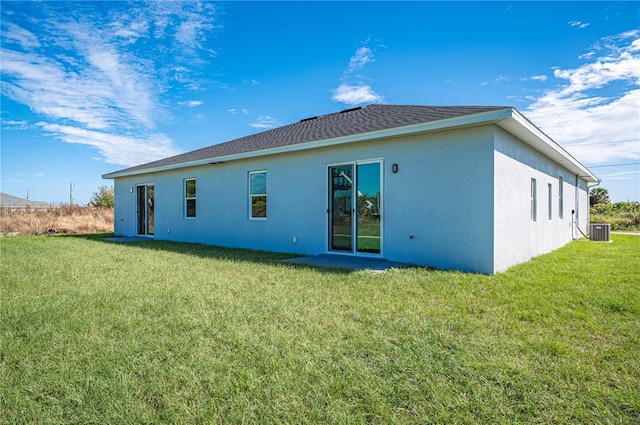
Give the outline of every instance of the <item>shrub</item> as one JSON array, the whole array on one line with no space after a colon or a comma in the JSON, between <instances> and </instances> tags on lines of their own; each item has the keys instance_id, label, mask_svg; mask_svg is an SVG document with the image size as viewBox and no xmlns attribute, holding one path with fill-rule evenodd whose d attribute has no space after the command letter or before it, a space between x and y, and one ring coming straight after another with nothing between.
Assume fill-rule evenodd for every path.
<instances>
[{"instance_id":1,"label":"shrub","mask_svg":"<svg viewBox=\"0 0 640 425\"><path fill-rule=\"evenodd\" d=\"M610 223L612 230L635 231L640 230L640 203L636 202L619 202L614 204L600 204L596 205L591 208L591 217L590 221L593 223Z\"/></svg>"},{"instance_id":2,"label":"shrub","mask_svg":"<svg viewBox=\"0 0 640 425\"><path fill-rule=\"evenodd\" d=\"M98 207L114 208L114 190L113 186L103 186L105 185L99 187L97 192L93 193L92 197L90 201L90 205Z\"/></svg>"}]
</instances>

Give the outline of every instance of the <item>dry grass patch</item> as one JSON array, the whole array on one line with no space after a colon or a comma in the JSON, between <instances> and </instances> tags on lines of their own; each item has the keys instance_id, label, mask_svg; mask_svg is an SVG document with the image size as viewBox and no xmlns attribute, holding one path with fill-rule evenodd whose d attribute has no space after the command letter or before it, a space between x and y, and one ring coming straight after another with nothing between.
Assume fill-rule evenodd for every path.
<instances>
[{"instance_id":1,"label":"dry grass patch","mask_svg":"<svg viewBox=\"0 0 640 425\"><path fill-rule=\"evenodd\" d=\"M43 209L30 209L0 208L0 235L36 235L49 233L78 234L113 232L113 208L84 207L72 205L61 205L60 207Z\"/></svg>"}]
</instances>

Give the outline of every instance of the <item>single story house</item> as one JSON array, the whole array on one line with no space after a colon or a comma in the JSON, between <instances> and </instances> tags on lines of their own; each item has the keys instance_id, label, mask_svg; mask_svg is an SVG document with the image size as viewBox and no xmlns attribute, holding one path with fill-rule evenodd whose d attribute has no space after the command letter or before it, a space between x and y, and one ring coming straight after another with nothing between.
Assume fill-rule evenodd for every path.
<instances>
[{"instance_id":1,"label":"single story house","mask_svg":"<svg viewBox=\"0 0 640 425\"><path fill-rule=\"evenodd\" d=\"M512 107L379 105L374 104L316 117L172 157L106 174L103 178L115 180L115 233L124 236L146 236L158 239L312 255L331 254L374 257L432 267L493 274L560 247L574 239L588 224L588 185L599 181L591 172Z\"/></svg>"},{"instance_id":2,"label":"single story house","mask_svg":"<svg viewBox=\"0 0 640 425\"><path fill-rule=\"evenodd\" d=\"M38 210L51 208L53 206L48 203L44 201L34 201L3 193L0 193L0 207L12 210L39 209Z\"/></svg>"}]
</instances>

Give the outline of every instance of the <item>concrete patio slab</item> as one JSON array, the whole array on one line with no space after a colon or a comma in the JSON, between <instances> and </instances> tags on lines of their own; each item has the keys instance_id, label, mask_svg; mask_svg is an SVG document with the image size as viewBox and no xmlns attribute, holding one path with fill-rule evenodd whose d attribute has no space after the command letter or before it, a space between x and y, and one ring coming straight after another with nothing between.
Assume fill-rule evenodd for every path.
<instances>
[{"instance_id":1,"label":"concrete patio slab","mask_svg":"<svg viewBox=\"0 0 640 425\"><path fill-rule=\"evenodd\" d=\"M149 241L154 239L146 237L141 237L135 236L137 237L112 237L103 239L106 241L121 243L136 242Z\"/></svg>"},{"instance_id":2,"label":"concrete patio slab","mask_svg":"<svg viewBox=\"0 0 640 425\"><path fill-rule=\"evenodd\" d=\"M393 268L410 266L410 264L389 261L385 259L368 258L360 257L337 255L324 254L322 255L301 257L283 260L282 262L293 264L301 264L319 267L323 267L338 268L350 270L371 270L377 272L381 272Z\"/></svg>"}]
</instances>

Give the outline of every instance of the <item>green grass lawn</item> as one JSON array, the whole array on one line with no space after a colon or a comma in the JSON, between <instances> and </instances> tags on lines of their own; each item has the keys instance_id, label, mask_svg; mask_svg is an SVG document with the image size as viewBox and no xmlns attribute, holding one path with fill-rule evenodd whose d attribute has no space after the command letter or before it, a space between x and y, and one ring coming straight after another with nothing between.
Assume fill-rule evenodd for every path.
<instances>
[{"instance_id":1,"label":"green grass lawn","mask_svg":"<svg viewBox=\"0 0 640 425\"><path fill-rule=\"evenodd\" d=\"M614 235L612 244L579 241L496 276L489 276L413 268L396 269L381 273L320 269L279 263L284 255L153 241L130 244L107 243L97 237L13 237L0 239L0 423L35 423L121 424L136 423L380 423L479 423L583 423L623 424L640 423L640 236Z\"/></svg>"}]
</instances>

